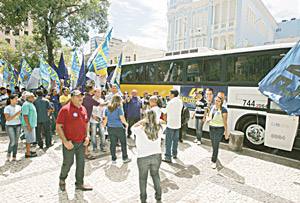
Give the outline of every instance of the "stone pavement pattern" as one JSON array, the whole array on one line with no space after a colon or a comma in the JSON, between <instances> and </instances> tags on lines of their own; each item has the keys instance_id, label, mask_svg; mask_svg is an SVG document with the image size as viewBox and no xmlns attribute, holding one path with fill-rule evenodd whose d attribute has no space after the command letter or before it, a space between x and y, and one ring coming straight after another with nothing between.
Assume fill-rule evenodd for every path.
<instances>
[{"instance_id":1,"label":"stone pavement pattern","mask_svg":"<svg viewBox=\"0 0 300 203\"><path fill-rule=\"evenodd\" d=\"M233 152L221 150L220 155L221 164L216 171L210 168L210 159L211 151L209 146L203 145L199 146L189 141L179 144L178 159L172 164L162 163L160 173L163 192L163 202L243 202L296 203L300 202L300 170L269 162L247 156L239 155ZM119 158L116 165L111 165L109 154L101 155L96 159L86 162L86 171L85 182L93 186L94 190L90 192L83 192L75 190L75 167L73 166L67 180L67 192L61 192L58 188L58 180L62 158L61 145L59 141L46 152L37 150L39 157L31 159L24 159L24 145L20 143L20 148L18 156L19 162L5 162L8 138L1 136L0 141L0 202L71 202L113 202L130 203L139 202L138 172L136 161L136 148L130 147L128 151L130 156L133 160L128 164L122 164L119 151L118 156ZM154 202L153 182L149 176L148 187L148 202Z\"/></svg>"}]
</instances>

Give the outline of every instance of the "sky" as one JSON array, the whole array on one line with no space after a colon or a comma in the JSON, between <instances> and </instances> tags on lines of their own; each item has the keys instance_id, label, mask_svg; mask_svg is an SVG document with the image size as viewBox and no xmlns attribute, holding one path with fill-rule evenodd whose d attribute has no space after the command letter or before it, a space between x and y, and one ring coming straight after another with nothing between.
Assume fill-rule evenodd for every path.
<instances>
[{"instance_id":1,"label":"sky","mask_svg":"<svg viewBox=\"0 0 300 203\"><path fill-rule=\"evenodd\" d=\"M110 24L113 28L113 37L121 39L124 41L129 40L137 44L148 47L166 50L167 36L167 0L110 0L111 3L108 17ZM262 0L275 18L279 22L284 19L290 20L292 17L300 18L300 0Z\"/></svg>"}]
</instances>

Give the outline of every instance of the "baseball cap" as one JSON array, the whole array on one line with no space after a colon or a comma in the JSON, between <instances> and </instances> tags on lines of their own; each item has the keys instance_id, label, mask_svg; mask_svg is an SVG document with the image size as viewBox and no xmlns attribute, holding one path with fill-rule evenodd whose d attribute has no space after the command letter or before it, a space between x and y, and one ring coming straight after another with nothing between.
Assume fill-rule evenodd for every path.
<instances>
[{"instance_id":1,"label":"baseball cap","mask_svg":"<svg viewBox=\"0 0 300 203\"><path fill-rule=\"evenodd\" d=\"M71 95L72 96L85 95L79 90L72 90Z\"/></svg>"},{"instance_id":2,"label":"baseball cap","mask_svg":"<svg viewBox=\"0 0 300 203\"><path fill-rule=\"evenodd\" d=\"M34 94L30 92L25 92L24 95L26 98L31 97L31 96L34 97Z\"/></svg>"}]
</instances>

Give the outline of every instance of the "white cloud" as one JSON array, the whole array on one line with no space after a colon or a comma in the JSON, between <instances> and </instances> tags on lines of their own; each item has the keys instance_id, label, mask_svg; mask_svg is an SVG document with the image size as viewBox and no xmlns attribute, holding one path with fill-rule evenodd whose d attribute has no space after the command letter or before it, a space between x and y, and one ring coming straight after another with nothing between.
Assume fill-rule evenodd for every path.
<instances>
[{"instance_id":1,"label":"white cloud","mask_svg":"<svg viewBox=\"0 0 300 203\"><path fill-rule=\"evenodd\" d=\"M279 22L284 19L289 20L292 18L300 18L300 0L262 0L265 4L268 9L269 9L271 13L278 22Z\"/></svg>"}]
</instances>

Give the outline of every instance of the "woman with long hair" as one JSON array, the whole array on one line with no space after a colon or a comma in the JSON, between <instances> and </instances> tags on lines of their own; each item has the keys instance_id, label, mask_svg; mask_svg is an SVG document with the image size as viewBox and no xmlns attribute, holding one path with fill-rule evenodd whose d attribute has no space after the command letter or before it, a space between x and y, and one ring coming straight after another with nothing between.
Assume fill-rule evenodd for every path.
<instances>
[{"instance_id":1,"label":"woman with long hair","mask_svg":"<svg viewBox=\"0 0 300 203\"><path fill-rule=\"evenodd\" d=\"M12 94L7 101L7 105L4 109L4 113L6 121L6 131L8 135L10 140L8 148L7 157L7 161L10 161L11 155L12 152L12 161L16 161L17 150L18 146L18 142L20 134L21 126L20 113L21 115L21 106L17 105L18 101L18 95L14 94Z\"/></svg>"},{"instance_id":2,"label":"woman with long hair","mask_svg":"<svg viewBox=\"0 0 300 203\"><path fill-rule=\"evenodd\" d=\"M210 137L212 144L213 152L211 162L212 160L212 164L211 166L214 170L217 166L216 164L218 157L219 145L224 135L226 140L230 137L229 136L227 129L227 118L228 116L227 109L221 105L223 105L223 100L221 97L217 96L215 99L215 103L212 107L210 111L209 120L209 125Z\"/></svg>"},{"instance_id":3,"label":"woman with long hair","mask_svg":"<svg viewBox=\"0 0 300 203\"><path fill-rule=\"evenodd\" d=\"M127 129L128 125L125 118L123 109L121 103L122 105L122 100L120 96L115 94L112 98L111 102L109 104L107 109L105 109L103 119L103 127L107 126L108 127L107 131L110 138L110 150L112 158L112 163L116 165L116 149L117 141L120 140L121 146L122 155L123 163L127 163L131 161L132 160L128 158L127 150L126 131L126 127Z\"/></svg>"},{"instance_id":4,"label":"woman with long hair","mask_svg":"<svg viewBox=\"0 0 300 203\"><path fill-rule=\"evenodd\" d=\"M137 162L139 171L139 178L140 198L141 202L146 202L147 197L146 188L147 184L148 172L150 172L154 185L155 193L155 197L157 201L161 201L161 197L162 193L160 183L159 169L161 164L162 159L161 154L162 151L161 146L161 137L163 132L162 127L157 121L156 114L153 110L147 110L145 113L144 119L133 125L131 129L133 134L136 136L137 158Z\"/></svg>"}]
</instances>

